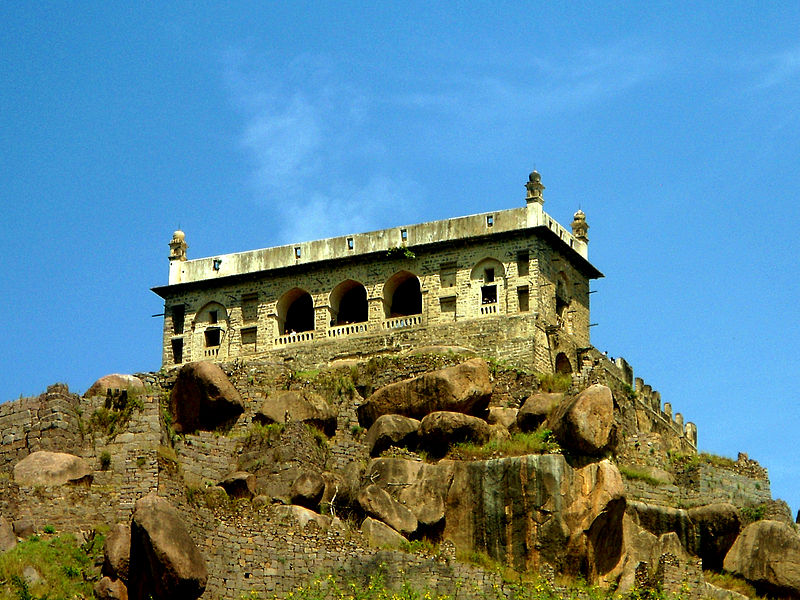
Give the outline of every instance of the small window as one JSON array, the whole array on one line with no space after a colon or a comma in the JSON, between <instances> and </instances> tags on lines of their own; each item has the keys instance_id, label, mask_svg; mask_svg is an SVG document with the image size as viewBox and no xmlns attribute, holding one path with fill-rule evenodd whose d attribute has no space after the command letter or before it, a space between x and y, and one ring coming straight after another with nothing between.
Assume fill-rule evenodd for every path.
<instances>
[{"instance_id":1,"label":"small window","mask_svg":"<svg viewBox=\"0 0 800 600\"><path fill-rule=\"evenodd\" d=\"M241 329L241 342L243 346L247 347L246 349L250 350L254 350L256 345L257 337L257 327L250 327Z\"/></svg>"},{"instance_id":2,"label":"small window","mask_svg":"<svg viewBox=\"0 0 800 600\"><path fill-rule=\"evenodd\" d=\"M488 215L486 218L486 223L487 227L493 227L494 221L493 215Z\"/></svg>"},{"instance_id":3,"label":"small window","mask_svg":"<svg viewBox=\"0 0 800 600\"><path fill-rule=\"evenodd\" d=\"M497 285L486 285L481 287L481 296L482 304L495 304L497 301Z\"/></svg>"},{"instance_id":4,"label":"small window","mask_svg":"<svg viewBox=\"0 0 800 600\"><path fill-rule=\"evenodd\" d=\"M218 328L209 328L204 331L205 341L205 346L208 348L213 347L217 347L220 345L221 337L221 330Z\"/></svg>"},{"instance_id":5,"label":"small window","mask_svg":"<svg viewBox=\"0 0 800 600\"><path fill-rule=\"evenodd\" d=\"M526 250L517 252L517 267L519 276L525 276L529 275L529 267L530 259L528 250Z\"/></svg>"},{"instance_id":6,"label":"small window","mask_svg":"<svg viewBox=\"0 0 800 600\"><path fill-rule=\"evenodd\" d=\"M173 338L171 342L173 357L173 361L175 364L179 364L183 362L183 338Z\"/></svg>"},{"instance_id":7,"label":"small window","mask_svg":"<svg viewBox=\"0 0 800 600\"><path fill-rule=\"evenodd\" d=\"M408 234L407 229L401 229L401 239L403 242L407 241L408 237Z\"/></svg>"},{"instance_id":8,"label":"small window","mask_svg":"<svg viewBox=\"0 0 800 600\"><path fill-rule=\"evenodd\" d=\"M440 298L440 309L442 313L455 313L456 307L456 296L451 296L447 297Z\"/></svg>"},{"instance_id":9,"label":"small window","mask_svg":"<svg viewBox=\"0 0 800 600\"><path fill-rule=\"evenodd\" d=\"M214 257L212 267L213 265L213 270L218 271L219 271L221 266L222 260L221 258L215 258Z\"/></svg>"},{"instance_id":10,"label":"small window","mask_svg":"<svg viewBox=\"0 0 800 600\"><path fill-rule=\"evenodd\" d=\"M445 288L454 287L456 283L457 266L457 262L451 262L449 263L442 263L440 266L440 287Z\"/></svg>"},{"instance_id":11,"label":"small window","mask_svg":"<svg viewBox=\"0 0 800 600\"><path fill-rule=\"evenodd\" d=\"M494 282L495 278L495 272L494 268L486 268L484 274L484 281L485 283L489 283Z\"/></svg>"},{"instance_id":12,"label":"small window","mask_svg":"<svg viewBox=\"0 0 800 600\"><path fill-rule=\"evenodd\" d=\"M218 311L216 310L210 310L209 313L209 323L214 324L218 323Z\"/></svg>"},{"instance_id":13,"label":"small window","mask_svg":"<svg viewBox=\"0 0 800 600\"><path fill-rule=\"evenodd\" d=\"M179 305L175 305L171 307L172 317L173 333L177 335L182 334L184 329L185 315L185 305L181 304Z\"/></svg>"},{"instance_id":14,"label":"small window","mask_svg":"<svg viewBox=\"0 0 800 600\"><path fill-rule=\"evenodd\" d=\"M352 237L348 237L350 238L347 238L347 244L348 250L353 250L354 248L354 240Z\"/></svg>"},{"instance_id":15,"label":"small window","mask_svg":"<svg viewBox=\"0 0 800 600\"><path fill-rule=\"evenodd\" d=\"M521 312L529 312L529 290L528 286L520 286L517 290L519 310Z\"/></svg>"},{"instance_id":16,"label":"small window","mask_svg":"<svg viewBox=\"0 0 800 600\"><path fill-rule=\"evenodd\" d=\"M301 258L301 248L299 247L295 247L294 250L295 258L297 259Z\"/></svg>"}]
</instances>

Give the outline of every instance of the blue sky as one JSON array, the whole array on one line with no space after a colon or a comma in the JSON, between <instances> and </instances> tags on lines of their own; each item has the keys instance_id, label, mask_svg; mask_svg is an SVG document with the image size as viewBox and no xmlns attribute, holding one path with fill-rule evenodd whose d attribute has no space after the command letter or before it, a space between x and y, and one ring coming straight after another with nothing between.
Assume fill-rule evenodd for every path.
<instances>
[{"instance_id":1,"label":"blue sky","mask_svg":"<svg viewBox=\"0 0 800 600\"><path fill-rule=\"evenodd\" d=\"M578 206L589 216L591 261L607 276L593 285L593 343L613 356L621 356L676 409L698 425L700 449L732 457L744 450L770 470L774 495L800 506L796 433L800 424L796 357L799 314L796 258L800 151L800 4L794 3L523 3L398 3L87 3L0 3L0 198L6 223L0 240L6 313L0 401L38 393L57 380L82 393L101 374L159 369L162 304L148 288L166 283L169 235L179 226L186 232L191 258L523 205L526 176L535 165L544 178L546 210L566 224Z\"/></svg>"}]
</instances>

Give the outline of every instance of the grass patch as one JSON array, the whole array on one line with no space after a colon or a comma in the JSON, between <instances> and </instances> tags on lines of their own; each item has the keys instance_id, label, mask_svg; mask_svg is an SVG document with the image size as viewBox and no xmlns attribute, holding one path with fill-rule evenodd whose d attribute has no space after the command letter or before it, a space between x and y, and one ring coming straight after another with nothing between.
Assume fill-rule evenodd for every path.
<instances>
[{"instance_id":1,"label":"grass patch","mask_svg":"<svg viewBox=\"0 0 800 600\"><path fill-rule=\"evenodd\" d=\"M706 581L714 586L742 594L752 599L763 598L757 594L754 587L748 583L742 578L729 573L720 573L705 571L704 576Z\"/></svg>"},{"instance_id":2,"label":"grass patch","mask_svg":"<svg viewBox=\"0 0 800 600\"><path fill-rule=\"evenodd\" d=\"M716 455L709 453L703 452L698 455L698 460L703 463L709 464L716 467L731 469L735 467L736 463L733 459L726 457Z\"/></svg>"},{"instance_id":3,"label":"grass patch","mask_svg":"<svg viewBox=\"0 0 800 600\"><path fill-rule=\"evenodd\" d=\"M63 535L46 540L31 538L18 544L14 549L0 555L0 600L32 600L48 598L93 598L93 581L100 576L94 565L96 560L102 560L104 540L102 534L95 533L91 543L80 546L73 535ZM28 584L23 575L24 569L29 566L35 568L42 577L42 581L34 584Z\"/></svg>"},{"instance_id":4,"label":"grass patch","mask_svg":"<svg viewBox=\"0 0 800 600\"><path fill-rule=\"evenodd\" d=\"M252 422L244 434L244 442L245 446L254 446L272 442L279 439L285 428L285 424L279 423L263 424L256 422Z\"/></svg>"},{"instance_id":5,"label":"grass patch","mask_svg":"<svg viewBox=\"0 0 800 600\"><path fill-rule=\"evenodd\" d=\"M456 457L468 460L479 460L504 456L519 456L531 454L545 454L560 453L561 449L554 437L551 430L542 428L534 432L528 433L514 433L509 440L493 440L481 446L470 443L456 444L451 452Z\"/></svg>"},{"instance_id":6,"label":"grass patch","mask_svg":"<svg viewBox=\"0 0 800 600\"><path fill-rule=\"evenodd\" d=\"M572 384L572 379L570 374L560 374L540 373L536 375L539 382L539 389L544 392L551 393L563 393L568 391Z\"/></svg>"},{"instance_id":7,"label":"grass patch","mask_svg":"<svg viewBox=\"0 0 800 600\"><path fill-rule=\"evenodd\" d=\"M125 429L135 410L141 412L144 408L144 404L141 391L134 388L130 388L117 398L106 400L106 405L94 411L89 419L88 432L100 434L110 438Z\"/></svg>"},{"instance_id":8,"label":"grass patch","mask_svg":"<svg viewBox=\"0 0 800 600\"><path fill-rule=\"evenodd\" d=\"M620 465L618 467L621 474L626 478L630 480L636 480L644 482L652 486L656 486L663 485L665 482L653 476L645 471L633 467Z\"/></svg>"}]
</instances>

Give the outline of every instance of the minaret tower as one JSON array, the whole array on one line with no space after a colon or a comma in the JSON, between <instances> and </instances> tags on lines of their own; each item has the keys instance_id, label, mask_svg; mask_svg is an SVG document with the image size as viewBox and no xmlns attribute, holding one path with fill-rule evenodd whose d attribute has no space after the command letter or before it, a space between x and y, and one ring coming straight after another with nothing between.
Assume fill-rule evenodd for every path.
<instances>
[{"instance_id":1,"label":"minaret tower","mask_svg":"<svg viewBox=\"0 0 800 600\"><path fill-rule=\"evenodd\" d=\"M185 233L180 230L176 230L169 244L170 249L169 262L169 285L180 283L181 279L182 262L187 260L186 252L189 247L185 240Z\"/></svg>"}]
</instances>

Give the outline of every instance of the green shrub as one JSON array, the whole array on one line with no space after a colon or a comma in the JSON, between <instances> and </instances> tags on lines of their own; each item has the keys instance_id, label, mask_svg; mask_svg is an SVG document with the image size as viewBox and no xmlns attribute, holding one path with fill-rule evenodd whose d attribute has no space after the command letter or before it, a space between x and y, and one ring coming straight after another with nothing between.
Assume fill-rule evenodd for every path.
<instances>
[{"instance_id":1,"label":"green shrub","mask_svg":"<svg viewBox=\"0 0 800 600\"><path fill-rule=\"evenodd\" d=\"M572 379L570 374L549 373L536 374L539 381L539 390L550 393L562 393L568 391L572 384Z\"/></svg>"},{"instance_id":2,"label":"green shrub","mask_svg":"<svg viewBox=\"0 0 800 600\"><path fill-rule=\"evenodd\" d=\"M106 471L110 468L111 464L111 454L107 451L103 451L100 455L99 459L101 471Z\"/></svg>"},{"instance_id":3,"label":"green shrub","mask_svg":"<svg viewBox=\"0 0 800 600\"><path fill-rule=\"evenodd\" d=\"M52 525L47 525L43 527L43 532L47 534L54 534L55 532L55 527Z\"/></svg>"},{"instance_id":4,"label":"green shrub","mask_svg":"<svg viewBox=\"0 0 800 600\"><path fill-rule=\"evenodd\" d=\"M620 473L629 480L639 480L653 486L657 486L665 484L666 482L661 480L642 470L630 466L620 465L619 468Z\"/></svg>"},{"instance_id":5,"label":"green shrub","mask_svg":"<svg viewBox=\"0 0 800 600\"><path fill-rule=\"evenodd\" d=\"M551 430L542 428L534 432L526 433L520 432L513 434L509 440L493 440L481 446L469 443L456 444L452 453L462 459L482 459L499 456L518 456L530 454L545 454L560 453L561 449L554 437Z\"/></svg>"}]
</instances>

